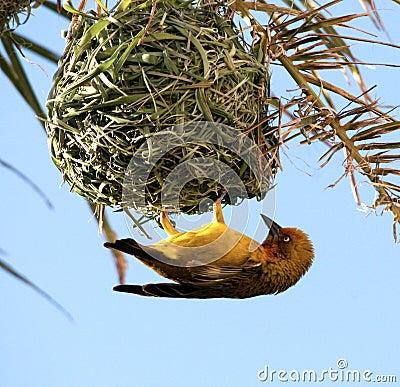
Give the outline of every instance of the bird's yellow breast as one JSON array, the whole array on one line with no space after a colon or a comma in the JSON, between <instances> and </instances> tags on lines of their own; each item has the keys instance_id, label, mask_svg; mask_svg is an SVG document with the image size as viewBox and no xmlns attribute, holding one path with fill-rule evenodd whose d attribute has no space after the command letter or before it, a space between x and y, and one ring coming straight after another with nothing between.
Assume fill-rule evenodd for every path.
<instances>
[{"instance_id":1,"label":"bird's yellow breast","mask_svg":"<svg viewBox=\"0 0 400 387\"><path fill-rule=\"evenodd\" d=\"M170 257L178 261L185 260L187 263L196 265L212 263L221 266L233 266L242 264L247 261L260 244L245 235L228 227L224 223L215 222L188 232L181 232L170 236L152 246L154 248L165 253L167 252Z\"/></svg>"},{"instance_id":2,"label":"bird's yellow breast","mask_svg":"<svg viewBox=\"0 0 400 387\"><path fill-rule=\"evenodd\" d=\"M198 228L188 232L181 232L177 234L170 236L164 240L175 244L180 246L191 247L197 247L206 245L214 241L220 237L226 232L235 231L230 229L224 224L215 222Z\"/></svg>"}]
</instances>

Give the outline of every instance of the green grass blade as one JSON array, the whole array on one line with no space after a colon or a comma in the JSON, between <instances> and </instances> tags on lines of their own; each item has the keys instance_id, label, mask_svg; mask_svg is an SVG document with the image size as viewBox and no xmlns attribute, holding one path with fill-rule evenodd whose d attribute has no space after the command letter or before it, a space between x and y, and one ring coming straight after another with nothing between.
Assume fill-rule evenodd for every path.
<instances>
[{"instance_id":1,"label":"green grass blade","mask_svg":"<svg viewBox=\"0 0 400 387\"><path fill-rule=\"evenodd\" d=\"M65 316L68 320L72 322L73 318L71 314L60 304L47 293L31 281L28 278L21 274L9 264L0 258L0 267L8 273L28 286L39 294L49 302Z\"/></svg>"}]
</instances>

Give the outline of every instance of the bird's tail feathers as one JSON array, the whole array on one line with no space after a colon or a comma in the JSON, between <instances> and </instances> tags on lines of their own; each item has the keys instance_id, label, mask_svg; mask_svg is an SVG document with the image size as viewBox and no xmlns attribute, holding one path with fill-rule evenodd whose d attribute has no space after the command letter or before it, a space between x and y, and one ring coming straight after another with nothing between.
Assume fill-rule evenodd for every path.
<instances>
[{"instance_id":1,"label":"bird's tail feathers","mask_svg":"<svg viewBox=\"0 0 400 387\"><path fill-rule=\"evenodd\" d=\"M205 287L199 286L194 286L182 284L164 283L159 283L157 284L133 285L118 285L113 288L114 291L121 292L132 293L137 295L155 297L182 298L194 299L192 298L201 299L218 297L222 296L215 295L211 295L209 290Z\"/></svg>"},{"instance_id":2,"label":"bird's tail feathers","mask_svg":"<svg viewBox=\"0 0 400 387\"><path fill-rule=\"evenodd\" d=\"M141 245L134 240L130 238L129 238L117 240L113 243L111 242L107 242L103 244L107 248L112 248L131 255L138 256L148 255L143 249Z\"/></svg>"}]
</instances>

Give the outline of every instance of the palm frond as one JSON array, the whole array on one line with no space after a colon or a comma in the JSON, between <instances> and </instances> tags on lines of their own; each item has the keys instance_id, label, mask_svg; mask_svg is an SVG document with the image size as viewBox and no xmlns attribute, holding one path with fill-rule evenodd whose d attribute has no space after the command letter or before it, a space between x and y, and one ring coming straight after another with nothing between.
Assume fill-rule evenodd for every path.
<instances>
[{"instance_id":1,"label":"palm frond","mask_svg":"<svg viewBox=\"0 0 400 387\"><path fill-rule=\"evenodd\" d=\"M286 71L289 77L296 82L299 88L299 95L282 105L282 111L291 113L291 120L280 127L282 144L297 137L300 133L305 138L304 143L310 144L316 141L322 141L330 148L321 158L322 166L326 165L340 149L345 151L344 174L349 176L355 196L359 202L356 178L357 174L368 180L377 193L377 199L368 206L374 210L381 206L392 213L394 218L394 231L400 220L400 161L396 156L400 153L400 142L393 140L394 134L400 127L400 123L390 111L386 111L374 100L369 96L369 91L361 77L360 66L367 64L355 58L351 52L350 45L347 41L352 39L369 44L373 43L397 49L396 45L371 39L368 33L366 37L342 35L338 31L339 27L348 31L352 30L350 22L359 18L370 16L370 13L339 16L331 16L327 11L339 1L333 1L320 7L310 6L311 2L294 2L291 10L260 4L260 8L239 0L234 3L240 14L250 19L254 29L261 37L261 44L266 53L267 60L273 63L279 63ZM358 97L326 81L320 72L328 70L343 70L348 68L357 81L362 93ZM261 25L258 20L250 11L254 9L269 14L269 23L265 26ZM399 67L399 64L379 63L379 65ZM374 7L373 2L368 2L370 7ZM289 5L292 1L283 1Z\"/></svg>"},{"instance_id":2,"label":"palm frond","mask_svg":"<svg viewBox=\"0 0 400 387\"><path fill-rule=\"evenodd\" d=\"M22 65L21 58L25 58L24 49L30 50L44 59L57 63L60 55L47 47L13 31L3 31L0 37L4 50L0 50L0 70L4 73L11 83L20 94L33 111L44 129L44 119L46 116L29 79L29 75ZM45 194L38 186L20 171L10 164L0 159L0 164L14 172L33 188L43 199L50 208L52 206ZM115 261L120 283L124 283L124 277L127 264L124 257L121 253L114 251L110 251ZM108 241L113 242L116 237L105 215L102 221L104 225L104 235ZM56 3L47 1L42 5L53 11L58 13L58 7ZM19 279L24 277L13 270L7 270L7 266L4 262L0 267ZM62 9L61 15L69 19L70 15ZM89 205L94 212L94 207L88 202Z\"/></svg>"},{"instance_id":3,"label":"palm frond","mask_svg":"<svg viewBox=\"0 0 400 387\"><path fill-rule=\"evenodd\" d=\"M0 70L4 73L15 88L21 95L37 116L40 120L44 130L44 125L42 121L46 116L41 106L27 74L22 65L19 55L21 52L13 37L13 32L5 32L0 38L4 48L4 53L0 52Z\"/></svg>"},{"instance_id":4,"label":"palm frond","mask_svg":"<svg viewBox=\"0 0 400 387\"><path fill-rule=\"evenodd\" d=\"M22 172L10 164L5 161L1 159L0 160L0 165L10 170L25 182L42 198L45 203L49 208L53 208L53 206L51 202L42 189L28 177Z\"/></svg>"},{"instance_id":5,"label":"palm frond","mask_svg":"<svg viewBox=\"0 0 400 387\"><path fill-rule=\"evenodd\" d=\"M20 273L7 262L0 258L0 267L11 275L15 278L19 280L43 297L49 302L65 316L68 320L73 321L72 315L60 304L46 292L39 287L30 280L25 276ZM4 255L4 251L0 250L0 255Z\"/></svg>"}]
</instances>

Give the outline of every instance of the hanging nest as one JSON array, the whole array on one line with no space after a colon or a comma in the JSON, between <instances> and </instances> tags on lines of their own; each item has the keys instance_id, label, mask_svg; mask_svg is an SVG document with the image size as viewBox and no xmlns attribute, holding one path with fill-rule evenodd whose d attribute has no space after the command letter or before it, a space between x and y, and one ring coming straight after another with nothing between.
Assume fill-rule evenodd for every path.
<instances>
[{"instance_id":1,"label":"hanging nest","mask_svg":"<svg viewBox=\"0 0 400 387\"><path fill-rule=\"evenodd\" d=\"M215 7L165 0L156 2L122 2L108 15L80 14L78 21L71 25L65 50L54 78L54 84L47 101L48 117L47 128L52 159L74 191L95 203L113 206L123 206L122 191L125 173L133 155L153 134L172 129L175 125L197 121L208 121L228 125L236 130L238 137L244 133L257 145L267 161L272 160L267 148L277 142L274 134L268 134L261 124L265 113L269 80L266 69L247 44L231 20L222 17ZM187 144L174 148L154 165L143 192L143 198L147 206L147 215L153 216L162 210L161 199L162 184L172 170L183 160L199 157L216 159L228 165L238 174L246 189L248 198L260 196L260 186L250 167L235 153L206 142L202 144ZM188 213L197 213L200 202L206 198L215 200L221 187L218 181L201 177L185 184L180 193L181 211ZM230 202L236 202L242 198L234 197L230 191Z\"/></svg>"}]
</instances>

